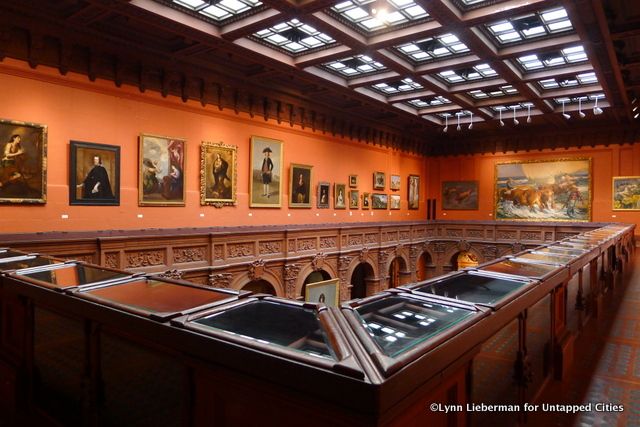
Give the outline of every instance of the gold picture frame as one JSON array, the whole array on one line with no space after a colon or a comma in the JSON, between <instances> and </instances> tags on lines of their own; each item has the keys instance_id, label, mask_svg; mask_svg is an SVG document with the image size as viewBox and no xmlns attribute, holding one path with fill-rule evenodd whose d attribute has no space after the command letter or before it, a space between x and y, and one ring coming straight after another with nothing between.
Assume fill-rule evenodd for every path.
<instances>
[{"instance_id":1,"label":"gold picture frame","mask_svg":"<svg viewBox=\"0 0 640 427\"><path fill-rule=\"evenodd\" d=\"M358 184L358 175L349 175L349 180L348 180L350 189L351 188L357 188Z\"/></svg>"},{"instance_id":2,"label":"gold picture frame","mask_svg":"<svg viewBox=\"0 0 640 427\"><path fill-rule=\"evenodd\" d=\"M359 201L360 197L359 194L359 190L351 190L349 193L349 208L352 209L359 209Z\"/></svg>"},{"instance_id":3,"label":"gold picture frame","mask_svg":"<svg viewBox=\"0 0 640 427\"><path fill-rule=\"evenodd\" d=\"M312 194L311 196L312 171L313 166L309 165L291 163L290 167L289 184L289 208L311 208Z\"/></svg>"},{"instance_id":4,"label":"gold picture frame","mask_svg":"<svg viewBox=\"0 0 640 427\"><path fill-rule=\"evenodd\" d=\"M252 136L250 142L250 166L249 189L249 207L272 208L280 208L282 204L283 161L284 141L257 136Z\"/></svg>"},{"instance_id":5,"label":"gold picture frame","mask_svg":"<svg viewBox=\"0 0 640 427\"><path fill-rule=\"evenodd\" d=\"M592 218L592 158L560 158L559 159L516 161L495 164L494 195L494 216L496 220L527 221L589 222Z\"/></svg>"},{"instance_id":6,"label":"gold picture frame","mask_svg":"<svg viewBox=\"0 0 640 427\"><path fill-rule=\"evenodd\" d=\"M334 209L346 209L347 200L346 199L347 196L346 191L346 185L343 183L334 183Z\"/></svg>"},{"instance_id":7,"label":"gold picture frame","mask_svg":"<svg viewBox=\"0 0 640 427\"><path fill-rule=\"evenodd\" d=\"M640 211L640 176L617 176L612 178L612 211Z\"/></svg>"},{"instance_id":8,"label":"gold picture frame","mask_svg":"<svg viewBox=\"0 0 640 427\"><path fill-rule=\"evenodd\" d=\"M420 199L420 175L409 175L408 180L408 209L415 210L419 209Z\"/></svg>"},{"instance_id":9,"label":"gold picture frame","mask_svg":"<svg viewBox=\"0 0 640 427\"><path fill-rule=\"evenodd\" d=\"M383 172L377 171L373 173L373 189L377 190L381 190L385 189L385 173Z\"/></svg>"},{"instance_id":10,"label":"gold picture frame","mask_svg":"<svg viewBox=\"0 0 640 427\"><path fill-rule=\"evenodd\" d=\"M365 210L369 210L370 208L371 201L370 200L370 194L369 192L365 192L362 194L362 198L361 209Z\"/></svg>"},{"instance_id":11,"label":"gold picture frame","mask_svg":"<svg viewBox=\"0 0 640 427\"><path fill-rule=\"evenodd\" d=\"M186 139L142 133L139 138L138 187L138 206L185 206L186 184L185 176L186 166Z\"/></svg>"},{"instance_id":12,"label":"gold picture frame","mask_svg":"<svg viewBox=\"0 0 640 427\"><path fill-rule=\"evenodd\" d=\"M0 119L0 157L2 164L0 171L0 203L15 204L46 204L47 192L46 180L47 176L47 145L48 129L47 125L28 122Z\"/></svg>"},{"instance_id":13,"label":"gold picture frame","mask_svg":"<svg viewBox=\"0 0 640 427\"><path fill-rule=\"evenodd\" d=\"M203 141L200 148L200 203L202 206L207 205L211 205L219 208L225 206L231 206L236 205L237 199L237 151L238 147L235 145L228 145L221 142L216 143Z\"/></svg>"}]
</instances>

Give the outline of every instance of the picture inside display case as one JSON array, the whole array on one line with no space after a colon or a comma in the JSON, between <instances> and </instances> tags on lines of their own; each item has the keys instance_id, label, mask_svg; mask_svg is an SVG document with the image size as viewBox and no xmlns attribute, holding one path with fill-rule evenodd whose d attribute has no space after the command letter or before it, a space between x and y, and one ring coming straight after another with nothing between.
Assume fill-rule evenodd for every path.
<instances>
[{"instance_id":1,"label":"picture inside display case","mask_svg":"<svg viewBox=\"0 0 640 427\"><path fill-rule=\"evenodd\" d=\"M221 143L203 142L201 146L200 171L200 199L201 205L213 205L219 207L226 205L235 205L236 201L237 161L237 146Z\"/></svg>"},{"instance_id":2,"label":"picture inside display case","mask_svg":"<svg viewBox=\"0 0 640 427\"><path fill-rule=\"evenodd\" d=\"M398 210L400 209L401 201L400 195L394 194L393 194L389 196L390 205L390 209L394 210Z\"/></svg>"},{"instance_id":3,"label":"picture inside display case","mask_svg":"<svg viewBox=\"0 0 640 427\"><path fill-rule=\"evenodd\" d=\"M337 307L339 303L339 279L332 279L324 281L305 284L305 302L322 303L331 307Z\"/></svg>"},{"instance_id":4,"label":"picture inside display case","mask_svg":"<svg viewBox=\"0 0 640 427\"><path fill-rule=\"evenodd\" d=\"M357 190L353 190L349 192L350 197L350 201L349 205L350 209L358 209L359 207L359 191Z\"/></svg>"},{"instance_id":5,"label":"picture inside display case","mask_svg":"<svg viewBox=\"0 0 640 427\"><path fill-rule=\"evenodd\" d=\"M299 164L291 164L290 169L290 194L289 207L298 208L311 208L311 190L312 170L312 166Z\"/></svg>"},{"instance_id":6,"label":"picture inside display case","mask_svg":"<svg viewBox=\"0 0 640 427\"><path fill-rule=\"evenodd\" d=\"M367 210L370 209L370 193L366 192L364 192L362 196L362 202L361 206L363 210Z\"/></svg>"},{"instance_id":7,"label":"picture inside display case","mask_svg":"<svg viewBox=\"0 0 640 427\"><path fill-rule=\"evenodd\" d=\"M613 196L613 210L620 211L636 211L640 210L640 176L622 176L618 177L613 177L613 188L612 192Z\"/></svg>"},{"instance_id":8,"label":"picture inside display case","mask_svg":"<svg viewBox=\"0 0 640 427\"><path fill-rule=\"evenodd\" d=\"M374 193L372 194L371 195L371 200L372 208L375 209L387 209L388 207L388 194Z\"/></svg>"},{"instance_id":9,"label":"picture inside display case","mask_svg":"<svg viewBox=\"0 0 640 427\"><path fill-rule=\"evenodd\" d=\"M401 179L400 175L390 175L390 188L391 190L396 191L400 190L400 183Z\"/></svg>"},{"instance_id":10,"label":"picture inside display case","mask_svg":"<svg viewBox=\"0 0 640 427\"><path fill-rule=\"evenodd\" d=\"M410 175L408 181L408 208L413 210L415 209L419 209L419 196L420 180L420 176L416 175Z\"/></svg>"},{"instance_id":11,"label":"picture inside display case","mask_svg":"<svg viewBox=\"0 0 640 427\"><path fill-rule=\"evenodd\" d=\"M139 144L139 206L185 206L185 165L186 141L183 139L146 134L141 134Z\"/></svg>"},{"instance_id":12,"label":"picture inside display case","mask_svg":"<svg viewBox=\"0 0 640 427\"><path fill-rule=\"evenodd\" d=\"M334 183L334 209L346 209L346 185L342 183Z\"/></svg>"},{"instance_id":13,"label":"picture inside display case","mask_svg":"<svg viewBox=\"0 0 640 427\"><path fill-rule=\"evenodd\" d=\"M256 136L251 137L250 152L250 162L251 168L249 198L251 207L279 208L282 204L283 145L283 141Z\"/></svg>"},{"instance_id":14,"label":"picture inside display case","mask_svg":"<svg viewBox=\"0 0 640 427\"><path fill-rule=\"evenodd\" d=\"M0 203L41 204L46 202L47 129L46 125L0 119Z\"/></svg>"},{"instance_id":15,"label":"picture inside display case","mask_svg":"<svg viewBox=\"0 0 640 427\"><path fill-rule=\"evenodd\" d=\"M442 183L442 199L443 209L448 210L477 210L479 206L478 203L478 181L446 181Z\"/></svg>"},{"instance_id":16,"label":"picture inside display case","mask_svg":"<svg viewBox=\"0 0 640 427\"><path fill-rule=\"evenodd\" d=\"M69 205L119 205L120 185L120 147L116 146L74 141L70 141Z\"/></svg>"},{"instance_id":17,"label":"picture inside display case","mask_svg":"<svg viewBox=\"0 0 640 427\"><path fill-rule=\"evenodd\" d=\"M385 173L383 172L374 172L373 175L373 188L379 190L381 190L385 188Z\"/></svg>"},{"instance_id":18,"label":"picture inside display case","mask_svg":"<svg viewBox=\"0 0 640 427\"><path fill-rule=\"evenodd\" d=\"M317 208L330 208L330 182L319 182L317 189L318 194L317 195Z\"/></svg>"},{"instance_id":19,"label":"picture inside display case","mask_svg":"<svg viewBox=\"0 0 640 427\"><path fill-rule=\"evenodd\" d=\"M500 220L555 221L574 221L585 222L591 220L592 181L591 174L591 158L575 158L573 159L564 159L501 163L496 164L495 195L495 219Z\"/></svg>"}]
</instances>

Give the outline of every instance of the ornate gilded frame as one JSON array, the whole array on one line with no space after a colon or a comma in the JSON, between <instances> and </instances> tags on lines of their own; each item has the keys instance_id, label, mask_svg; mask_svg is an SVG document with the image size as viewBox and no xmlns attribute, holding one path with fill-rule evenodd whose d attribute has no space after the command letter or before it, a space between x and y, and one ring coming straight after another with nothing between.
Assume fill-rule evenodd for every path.
<instances>
[{"instance_id":1,"label":"ornate gilded frame","mask_svg":"<svg viewBox=\"0 0 640 427\"><path fill-rule=\"evenodd\" d=\"M235 145L228 145L221 142L216 143L212 142L203 141L200 147L200 203L202 206L207 205L211 205L217 208L236 205L237 199L237 153L238 147ZM222 161L227 163L226 174L222 177L222 182L216 189L215 177L216 173L215 169L216 155L219 154ZM228 186L224 185L226 180L230 181Z\"/></svg>"},{"instance_id":2,"label":"ornate gilded frame","mask_svg":"<svg viewBox=\"0 0 640 427\"><path fill-rule=\"evenodd\" d=\"M280 208L282 205L282 186L284 178L283 173L284 145L284 141L257 136L252 136L250 142L250 165L249 188L249 207ZM264 199L265 196L258 194L262 185L260 181L261 172L260 167L264 157L263 150L267 147L275 154L272 158L272 162L274 163L274 167L272 176L277 176L278 180L277 194L271 199L271 193ZM254 188L255 184L256 179L258 188Z\"/></svg>"},{"instance_id":3,"label":"ornate gilded frame","mask_svg":"<svg viewBox=\"0 0 640 427\"><path fill-rule=\"evenodd\" d=\"M291 208L312 208L312 198L313 166L301 164L292 163L290 164L289 185L289 202L288 206ZM296 194L293 193L297 183L295 177L301 174L307 177L305 181L303 176L303 186L306 192L301 195L306 194L307 200L300 202L296 200Z\"/></svg>"},{"instance_id":4,"label":"ornate gilded frame","mask_svg":"<svg viewBox=\"0 0 640 427\"><path fill-rule=\"evenodd\" d=\"M625 180L633 180L637 181L633 184L636 184L640 190L640 176L613 176L612 179L612 210L615 211L640 211L640 207L636 208L617 208L615 204L616 200L615 201L616 193L616 181Z\"/></svg>"},{"instance_id":5,"label":"ornate gilded frame","mask_svg":"<svg viewBox=\"0 0 640 427\"><path fill-rule=\"evenodd\" d=\"M185 138L170 137L166 136L143 133L139 137L138 164L138 202L139 206L185 206L186 202L186 169L187 171L186 156L187 150ZM144 158L146 145L151 143L153 139L160 140L166 149L167 153L167 169L165 172L161 167L160 172L166 174L160 177L163 183L153 190L162 189L159 191L145 192L145 180L144 176L146 167ZM181 167L179 181L182 187L181 194L177 197L166 197L167 194L173 195L169 190L164 194L166 183L171 181L172 166L177 166ZM178 159L174 162L169 150L169 146L175 141L177 146L182 148ZM150 194L154 195L159 194L161 198L157 196L152 197ZM157 181L158 177L154 175Z\"/></svg>"}]
</instances>

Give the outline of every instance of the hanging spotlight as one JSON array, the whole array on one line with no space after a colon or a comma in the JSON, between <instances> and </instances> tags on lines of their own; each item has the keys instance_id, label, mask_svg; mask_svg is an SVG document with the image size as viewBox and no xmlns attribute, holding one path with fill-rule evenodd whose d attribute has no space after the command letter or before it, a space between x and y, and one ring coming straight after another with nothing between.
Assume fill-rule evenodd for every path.
<instances>
[{"instance_id":1,"label":"hanging spotlight","mask_svg":"<svg viewBox=\"0 0 640 427\"><path fill-rule=\"evenodd\" d=\"M470 112L470 117L471 121L468 127L468 128L470 131L473 127L473 112Z\"/></svg>"},{"instance_id":2,"label":"hanging spotlight","mask_svg":"<svg viewBox=\"0 0 640 427\"><path fill-rule=\"evenodd\" d=\"M570 115L565 112L565 102L567 101L562 101L562 114L564 118L568 120L570 119ZM594 110L594 115L595 113L595 108Z\"/></svg>"},{"instance_id":3,"label":"hanging spotlight","mask_svg":"<svg viewBox=\"0 0 640 427\"><path fill-rule=\"evenodd\" d=\"M460 115L463 113L456 113L457 119L457 125L456 130L459 131L461 130L460 119Z\"/></svg>"},{"instance_id":4,"label":"hanging spotlight","mask_svg":"<svg viewBox=\"0 0 640 427\"><path fill-rule=\"evenodd\" d=\"M447 115L449 114L445 115L445 127L443 129L443 133L447 133L448 129L448 119L449 115Z\"/></svg>"},{"instance_id":5,"label":"hanging spotlight","mask_svg":"<svg viewBox=\"0 0 640 427\"><path fill-rule=\"evenodd\" d=\"M596 96L595 98L595 102L593 110L593 114L595 115L599 115L603 113L603 110L597 106L598 101L599 97Z\"/></svg>"},{"instance_id":6,"label":"hanging spotlight","mask_svg":"<svg viewBox=\"0 0 640 427\"><path fill-rule=\"evenodd\" d=\"M516 106L512 106L513 112L513 121L514 125L518 125L519 123L519 122L516 117Z\"/></svg>"},{"instance_id":7,"label":"hanging spotlight","mask_svg":"<svg viewBox=\"0 0 640 427\"><path fill-rule=\"evenodd\" d=\"M528 106L527 104L528 110L526 122L528 123L531 123L531 114L530 116L531 105L529 104Z\"/></svg>"},{"instance_id":8,"label":"hanging spotlight","mask_svg":"<svg viewBox=\"0 0 640 427\"><path fill-rule=\"evenodd\" d=\"M388 13L387 9L383 0L378 0L380 1L375 2L372 7L371 10L371 14L377 19L382 22L386 20Z\"/></svg>"},{"instance_id":9,"label":"hanging spotlight","mask_svg":"<svg viewBox=\"0 0 640 427\"><path fill-rule=\"evenodd\" d=\"M579 104L579 108L578 113L580 118L584 118L586 115L581 109L581 104L582 98L578 98Z\"/></svg>"},{"instance_id":10,"label":"hanging spotlight","mask_svg":"<svg viewBox=\"0 0 640 427\"><path fill-rule=\"evenodd\" d=\"M502 109L504 108L500 108L499 111L499 123L502 128L505 124L503 120L502 119Z\"/></svg>"}]
</instances>

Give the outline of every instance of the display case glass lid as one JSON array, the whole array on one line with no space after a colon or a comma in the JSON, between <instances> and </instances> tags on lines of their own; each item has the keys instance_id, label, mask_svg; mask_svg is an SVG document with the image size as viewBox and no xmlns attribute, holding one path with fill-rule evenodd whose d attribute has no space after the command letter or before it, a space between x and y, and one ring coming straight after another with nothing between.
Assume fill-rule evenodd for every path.
<instances>
[{"instance_id":1,"label":"display case glass lid","mask_svg":"<svg viewBox=\"0 0 640 427\"><path fill-rule=\"evenodd\" d=\"M580 249L587 251L592 249L596 247L597 246L584 242L570 241L566 240L568 241L562 241L555 244L554 246L567 247L569 248Z\"/></svg>"},{"instance_id":2,"label":"display case glass lid","mask_svg":"<svg viewBox=\"0 0 640 427\"><path fill-rule=\"evenodd\" d=\"M10 249L8 248L0 248L0 259L11 258L24 256L28 255L27 253Z\"/></svg>"},{"instance_id":3,"label":"display case glass lid","mask_svg":"<svg viewBox=\"0 0 640 427\"><path fill-rule=\"evenodd\" d=\"M180 282L148 277L143 277L121 282L97 286L84 287L73 290L74 295L126 311L160 320L165 320L218 303L230 301L238 297L239 293L231 290L208 288L185 282Z\"/></svg>"},{"instance_id":4,"label":"display case glass lid","mask_svg":"<svg viewBox=\"0 0 640 427\"><path fill-rule=\"evenodd\" d=\"M552 264L557 265L564 265L573 261L574 257L557 254L534 252L529 252L529 253L518 255L518 259L519 258L527 260L532 260L544 263Z\"/></svg>"},{"instance_id":5,"label":"display case glass lid","mask_svg":"<svg viewBox=\"0 0 640 427\"><path fill-rule=\"evenodd\" d=\"M331 346L319 317L318 311L313 308L288 304L272 300L257 299L193 320L190 323L213 329L237 336L269 346L274 345L312 356L332 359L336 360L336 355Z\"/></svg>"},{"instance_id":6,"label":"display case glass lid","mask_svg":"<svg viewBox=\"0 0 640 427\"><path fill-rule=\"evenodd\" d=\"M507 259L479 268L478 271L486 271L494 273L504 274L529 278L542 278L556 271L561 267L545 264L526 262L516 259Z\"/></svg>"},{"instance_id":7,"label":"display case glass lid","mask_svg":"<svg viewBox=\"0 0 640 427\"><path fill-rule=\"evenodd\" d=\"M449 304L431 299L423 299L414 297L407 294L397 294L361 305L354 310L362 326L382 352L388 357L395 358L424 342L448 330L470 318L479 312L471 306Z\"/></svg>"},{"instance_id":8,"label":"display case glass lid","mask_svg":"<svg viewBox=\"0 0 640 427\"><path fill-rule=\"evenodd\" d=\"M0 259L0 271L9 271L37 267L59 263L63 263L63 260L58 260L53 258L45 257L37 255L28 255L15 258L10 258Z\"/></svg>"},{"instance_id":9,"label":"display case glass lid","mask_svg":"<svg viewBox=\"0 0 640 427\"><path fill-rule=\"evenodd\" d=\"M417 284L410 289L427 294L433 294L453 299L486 305L492 307L503 300L511 299L509 297L514 295L536 283L526 280L521 280L492 275L489 273L483 274L479 274L472 272L466 272L454 275L435 281L424 284Z\"/></svg>"},{"instance_id":10,"label":"display case glass lid","mask_svg":"<svg viewBox=\"0 0 640 427\"><path fill-rule=\"evenodd\" d=\"M581 249L564 247L552 246L536 249L536 252L540 253L551 254L556 254L570 257L577 258L581 256L587 252Z\"/></svg>"},{"instance_id":11,"label":"display case glass lid","mask_svg":"<svg viewBox=\"0 0 640 427\"><path fill-rule=\"evenodd\" d=\"M55 265L16 271L14 277L25 279L34 284L56 289L66 289L79 286L93 285L131 277L131 274L120 271L72 262L73 263L56 264Z\"/></svg>"}]
</instances>

